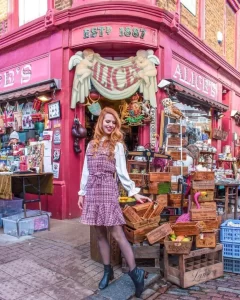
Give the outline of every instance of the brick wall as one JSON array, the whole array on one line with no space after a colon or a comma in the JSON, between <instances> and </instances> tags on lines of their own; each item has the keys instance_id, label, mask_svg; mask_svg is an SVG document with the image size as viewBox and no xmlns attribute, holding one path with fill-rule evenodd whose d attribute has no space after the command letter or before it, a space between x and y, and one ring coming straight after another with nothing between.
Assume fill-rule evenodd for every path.
<instances>
[{"instance_id":1,"label":"brick wall","mask_svg":"<svg viewBox=\"0 0 240 300\"><path fill-rule=\"evenodd\" d=\"M7 23L8 7L8 0L0 0L0 36L7 31Z\"/></svg>"},{"instance_id":2,"label":"brick wall","mask_svg":"<svg viewBox=\"0 0 240 300\"><path fill-rule=\"evenodd\" d=\"M73 0L55 0L55 7L57 10L61 10L66 9L71 7L72 5Z\"/></svg>"},{"instance_id":3,"label":"brick wall","mask_svg":"<svg viewBox=\"0 0 240 300\"><path fill-rule=\"evenodd\" d=\"M175 12L176 10L176 0L158 0L157 3L157 5L161 8L166 10L170 12Z\"/></svg>"},{"instance_id":4,"label":"brick wall","mask_svg":"<svg viewBox=\"0 0 240 300\"><path fill-rule=\"evenodd\" d=\"M217 41L217 32L219 31L224 32L224 9L225 1L221 0L216 0L214 1L210 0L206 0L205 14L206 18L205 25L205 43L211 47L215 52L222 56L223 56L223 45L219 45Z\"/></svg>"},{"instance_id":5,"label":"brick wall","mask_svg":"<svg viewBox=\"0 0 240 300\"><path fill-rule=\"evenodd\" d=\"M193 33L197 36L198 36L198 20L199 22L198 10L199 0L197 0L196 3L196 15L193 15L189 10L184 7L186 6L181 5L180 20L181 24L182 24L186 27Z\"/></svg>"},{"instance_id":6,"label":"brick wall","mask_svg":"<svg viewBox=\"0 0 240 300\"><path fill-rule=\"evenodd\" d=\"M235 13L229 5L226 5L226 42L225 40L226 46L226 58L227 62L234 66L235 66L235 24L236 16L235 18Z\"/></svg>"}]
</instances>

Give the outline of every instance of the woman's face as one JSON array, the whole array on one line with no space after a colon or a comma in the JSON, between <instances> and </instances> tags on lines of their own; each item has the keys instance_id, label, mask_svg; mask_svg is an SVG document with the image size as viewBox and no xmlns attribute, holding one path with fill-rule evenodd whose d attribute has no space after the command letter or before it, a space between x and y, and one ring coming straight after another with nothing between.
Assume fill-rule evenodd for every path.
<instances>
[{"instance_id":1,"label":"woman's face","mask_svg":"<svg viewBox=\"0 0 240 300\"><path fill-rule=\"evenodd\" d=\"M116 126L116 121L113 115L107 113L104 118L103 121L103 123L102 128L105 135L110 135L114 130Z\"/></svg>"}]
</instances>

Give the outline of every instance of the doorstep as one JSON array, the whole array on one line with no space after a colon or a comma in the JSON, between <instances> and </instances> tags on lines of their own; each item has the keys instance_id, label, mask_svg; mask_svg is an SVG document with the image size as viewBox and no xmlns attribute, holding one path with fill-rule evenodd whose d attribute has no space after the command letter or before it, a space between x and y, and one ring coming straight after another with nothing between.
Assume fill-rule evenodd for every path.
<instances>
[{"instance_id":1,"label":"doorstep","mask_svg":"<svg viewBox=\"0 0 240 300\"><path fill-rule=\"evenodd\" d=\"M133 283L129 276L130 275L124 274L112 283L105 289L101 291L96 292L95 294L86 298L86 300L126 300L134 296L135 292L135 288ZM160 274L149 274L148 278L145 281L145 288L157 281L160 277Z\"/></svg>"}]
</instances>

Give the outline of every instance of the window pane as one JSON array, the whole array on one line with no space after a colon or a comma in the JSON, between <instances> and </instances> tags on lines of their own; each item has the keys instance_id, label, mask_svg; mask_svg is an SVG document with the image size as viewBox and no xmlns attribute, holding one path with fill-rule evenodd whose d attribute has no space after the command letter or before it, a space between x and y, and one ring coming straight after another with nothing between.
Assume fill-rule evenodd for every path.
<instances>
[{"instance_id":1,"label":"window pane","mask_svg":"<svg viewBox=\"0 0 240 300\"><path fill-rule=\"evenodd\" d=\"M19 24L20 26L26 23L36 19L46 14L47 10L47 0L19 0Z\"/></svg>"}]
</instances>

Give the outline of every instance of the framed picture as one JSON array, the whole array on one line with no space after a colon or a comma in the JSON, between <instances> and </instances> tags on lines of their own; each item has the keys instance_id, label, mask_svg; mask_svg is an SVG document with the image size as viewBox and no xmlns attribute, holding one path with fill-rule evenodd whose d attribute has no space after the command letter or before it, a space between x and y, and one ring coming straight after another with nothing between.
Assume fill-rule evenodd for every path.
<instances>
[{"instance_id":1,"label":"framed picture","mask_svg":"<svg viewBox=\"0 0 240 300\"><path fill-rule=\"evenodd\" d=\"M56 119L56 118L60 118L61 116L61 114L60 101L56 101L56 102L49 103L48 106L48 116L49 120Z\"/></svg>"}]
</instances>

